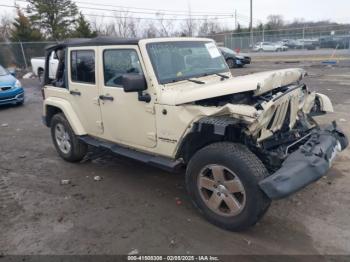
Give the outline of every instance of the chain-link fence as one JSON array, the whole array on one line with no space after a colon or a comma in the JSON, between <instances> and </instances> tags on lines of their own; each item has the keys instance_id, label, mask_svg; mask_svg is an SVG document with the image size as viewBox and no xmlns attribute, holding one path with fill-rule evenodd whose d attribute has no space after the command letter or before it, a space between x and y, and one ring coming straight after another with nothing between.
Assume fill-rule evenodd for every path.
<instances>
[{"instance_id":1,"label":"chain-link fence","mask_svg":"<svg viewBox=\"0 0 350 262\"><path fill-rule=\"evenodd\" d=\"M33 57L44 57L45 53L45 47L54 43L55 42L2 42L0 45L0 64L4 67L10 67L14 66L18 68L28 68L31 66L30 61Z\"/></svg>"},{"instance_id":2,"label":"chain-link fence","mask_svg":"<svg viewBox=\"0 0 350 262\"><path fill-rule=\"evenodd\" d=\"M210 37L216 40L220 44L232 49L251 50L253 45L259 42L280 42L297 41L299 44L298 48L303 48L306 43L312 41L319 48L329 48L350 49L350 26L348 25L338 27L308 27L292 29L270 30L253 31L253 36L250 35L250 32L234 33L226 33L211 35Z\"/></svg>"},{"instance_id":3,"label":"chain-link fence","mask_svg":"<svg viewBox=\"0 0 350 262\"><path fill-rule=\"evenodd\" d=\"M237 33L229 32L207 36L214 39L219 45L223 45L232 49L238 49L249 51L252 49L252 45L258 42L280 42L297 41L299 44L298 48L307 48L304 44L308 41L311 41L316 44L317 48L326 48L349 49L350 53L350 25L334 26L332 27L328 26L320 27L309 27L289 29L273 30L268 30L254 31L252 38L249 32ZM31 65L30 60L34 57L43 57L45 53L45 47L55 43L47 41L45 42L0 42L0 65L7 67L14 66L18 68L30 68Z\"/></svg>"}]
</instances>

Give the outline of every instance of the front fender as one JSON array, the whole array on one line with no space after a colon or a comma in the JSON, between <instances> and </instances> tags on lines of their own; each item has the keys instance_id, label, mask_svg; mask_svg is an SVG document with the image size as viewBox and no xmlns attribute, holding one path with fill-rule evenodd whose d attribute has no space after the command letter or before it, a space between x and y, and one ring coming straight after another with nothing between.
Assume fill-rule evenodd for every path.
<instances>
[{"instance_id":1,"label":"front fender","mask_svg":"<svg viewBox=\"0 0 350 262\"><path fill-rule=\"evenodd\" d=\"M44 101L43 110L44 116L47 116L47 110L48 106L52 106L57 108L61 110L64 114L73 130L76 135L86 135L87 133L83 127L78 117L70 103L66 100L56 97L49 97Z\"/></svg>"},{"instance_id":2,"label":"front fender","mask_svg":"<svg viewBox=\"0 0 350 262\"><path fill-rule=\"evenodd\" d=\"M316 98L320 103L320 110L323 112L334 112L333 106L331 101L328 96L324 95L325 94L316 93Z\"/></svg>"}]
</instances>

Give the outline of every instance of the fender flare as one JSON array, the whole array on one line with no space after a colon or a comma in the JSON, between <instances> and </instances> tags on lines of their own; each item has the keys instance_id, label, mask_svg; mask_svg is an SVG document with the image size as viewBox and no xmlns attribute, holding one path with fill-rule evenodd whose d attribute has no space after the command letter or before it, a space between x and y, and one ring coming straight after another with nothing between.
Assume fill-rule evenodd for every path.
<instances>
[{"instance_id":1,"label":"fender flare","mask_svg":"<svg viewBox=\"0 0 350 262\"><path fill-rule=\"evenodd\" d=\"M325 95L320 93L316 93L316 99L318 99L320 103L321 111L326 112L334 112L333 106L331 101L328 96Z\"/></svg>"},{"instance_id":2,"label":"fender flare","mask_svg":"<svg viewBox=\"0 0 350 262\"><path fill-rule=\"evenodd\" d=\"M52 106L57 108L61 110L67 119L75 134L76 135L86 135L87 133L85 130L73 108L69 102L63 99L56 97L49 97L51 98L47 98L44 102L44 106L43 110L45 118L47 115L47 108L48 106Z\"/></svg>"}]
</instances>

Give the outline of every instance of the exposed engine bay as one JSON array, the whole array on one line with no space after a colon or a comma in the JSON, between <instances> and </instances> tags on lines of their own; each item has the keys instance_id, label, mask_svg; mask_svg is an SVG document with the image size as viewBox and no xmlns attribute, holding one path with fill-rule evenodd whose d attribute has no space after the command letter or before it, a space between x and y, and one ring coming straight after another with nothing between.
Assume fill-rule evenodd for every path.
<instances>
[{"instance_id":1,"label":"exposed engine bay","mask_svg":"<svg viewBox=\"0 0 350 262\"><path fill-rule=\"evenodd\" d=\"M298 149L300 145L306 142L310 135L312 130L318 127L317 123L313 119L310 115L310 113L315 103L315 94L308 91L306 85L302 84L293 84L272 90L266 93L256 96L251 91L207 99L195 102L196 105L215 107L225 106L226 104L247 105L254 107L257 112L257 119L253 124L248 124L244 132L245 142L250 149L257 154L262 161L272 170L277 170L288 155Z\"/></svg>"}]
</instances>

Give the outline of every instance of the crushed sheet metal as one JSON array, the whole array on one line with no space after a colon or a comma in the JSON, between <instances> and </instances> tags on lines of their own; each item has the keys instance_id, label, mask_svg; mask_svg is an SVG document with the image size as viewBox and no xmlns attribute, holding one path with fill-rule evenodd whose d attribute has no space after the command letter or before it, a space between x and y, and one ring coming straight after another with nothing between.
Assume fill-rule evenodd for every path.
<instances>
[{"instance_id":1,"label":"crushed sheet metal","mask_svg":"<svg viewBox=\"0 0 350 262\"><path fill-rule=\"evenodd\" d=\"M282 86L286 86L297 82L303 78L306 74L305 70L297 68L287 69L257 73L254 74L230 78L224 81L216 82L210 82L202 86L187 81L183 81L167 85L160 91L159 98L159 103L166 105L179 105L216 97L232 94L250 91L254 91L254 95L257 96Z\"/></svg>"}]
</instances>

